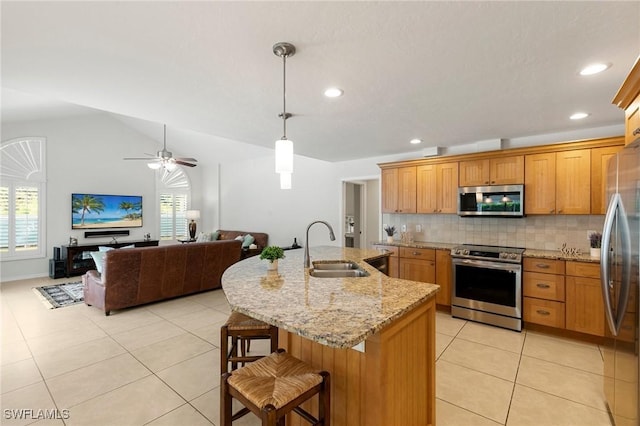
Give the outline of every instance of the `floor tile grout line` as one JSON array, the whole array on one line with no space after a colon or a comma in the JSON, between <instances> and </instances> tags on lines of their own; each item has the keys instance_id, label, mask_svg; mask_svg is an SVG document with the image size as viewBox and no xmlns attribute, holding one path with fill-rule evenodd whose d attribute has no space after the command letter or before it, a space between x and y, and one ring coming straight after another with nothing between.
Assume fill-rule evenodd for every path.
<instances>
[{"instance_id":1,"label":"floor tile grout line","mask_svg":"<svg viewBox=\"0 0 640 426\"><path fill-rule=\"evenodd\" d=\"M509 405L507 410L507 414L504 425L508 425L509 417L511 413L511 409L513 402L513 397L514 399L516 385L518 384L518 377L520 370L524 349L528 336L526 333L524 337L519 355L518 364L514 378L511 394L509 401Z\"/></svg>"},{"instance_id":2,"label":"floor tile grout line","mask_svg":"<svg viewBox=\"0 0 640 426\"><path fill-rule=\"evenodd\" d=\"M467 412L479 417L481 417L497 424L505 425L505 423L500 423L493 419L481 414L475 412L470 410L469 409L458 405L452 402L443 399L436 396L436 399L440 399L439 400L456 407Z\"/></svg>"}]
</instances>

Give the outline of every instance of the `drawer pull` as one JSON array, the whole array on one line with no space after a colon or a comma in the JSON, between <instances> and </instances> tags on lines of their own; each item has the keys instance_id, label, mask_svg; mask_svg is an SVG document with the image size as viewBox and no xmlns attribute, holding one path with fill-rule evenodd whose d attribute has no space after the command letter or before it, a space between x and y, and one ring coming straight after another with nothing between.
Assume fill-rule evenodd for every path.
<instances>
[{"instance_id":1,"label":"drawer pull","mask_svg":"<svg viewBox=\"0 0 640 426\"><path fill-rule=\"evenodd\" d=\"M417 255L421 255L421 253L419 252L414 252L416 251L412 252L412 255L417 256Z\"/></svg>"},{"instance_id":2,"label":"drawer pull","mask_svg":"<svg viewBox=\"0 0 640 426\"><path fill-rule=\"evenodd\" d=\"M638 128L636 128L633 132L633 136L635 136L639 134L640 134L640 127Z\"/></svg>"},{"instance_id":3,"label":"drawer pull","mask_svg":"<svg viewBox=\"0 0 640 426\"><path fill-rule=\"evenodd\" d=\"M548 269L551 267L547 264L536 264L536 267L542 269Z\"/></svg>"},{"instance_id":4,"label":"drawer pull","mask_svg":"<svg viewBox=\"0 0 640 426\"><path fill-rule=\"evenodd\" d=\"M536 313L543 316L547 316L551 314L550 313L549 311L541 310L536 310Z\"/></svg>"},{"instance_id":5,"label":"drawer pull","mask_svg":"<svg viewBox=\"0 0 640 426\"><path fill-rule=\"evenodd\" d=\"M539 288L546 289L550 288L550 285L542 283L538 283L535 285Z\"/></svg>"}]
</instances>

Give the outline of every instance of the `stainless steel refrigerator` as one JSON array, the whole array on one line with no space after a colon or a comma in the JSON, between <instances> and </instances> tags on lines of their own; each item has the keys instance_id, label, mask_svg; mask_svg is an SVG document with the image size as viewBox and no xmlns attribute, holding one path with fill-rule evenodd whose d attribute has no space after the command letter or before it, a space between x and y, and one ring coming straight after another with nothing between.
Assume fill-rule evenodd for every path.
<instances>
[{"instance_id":1,"label":"stainless steel refrigerator","mask_svg":"<svg viewBox=\"0 0 640 426\"><path fill-rule=\"evenodd\" d=\"M604 367L604 392L609 411L615 426L638 426L639 391L638 325L639 321L638 296L640 253L640 139L626 147L609 161L607 176L607 198L609 202L602 234L601 267L601 280L607 326L607 344L603 347Z\"/></svg>"}]
</instances>

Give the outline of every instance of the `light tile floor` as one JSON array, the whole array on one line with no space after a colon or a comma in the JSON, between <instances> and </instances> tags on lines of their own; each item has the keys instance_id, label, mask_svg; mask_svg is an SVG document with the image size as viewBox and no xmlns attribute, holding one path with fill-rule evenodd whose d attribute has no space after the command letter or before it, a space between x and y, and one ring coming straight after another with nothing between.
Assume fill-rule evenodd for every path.
<instances>
[{"instance_id":1,"label":"light tile floor","mask_svg":"<svg viewBox=\"0 0 640 426\"><path fill-rule=\"evenodd\" d=\"M219 420L219 330L230 311L222 291L215 291L116 312L107 317L98 309L81 304L53 310L46 309L31 289L35 286L51 284L54 280L42 278L3 283L0 289L0 307L2 316L1 393L2 425L195 425L217 425ZM598 346L532 332L518 333L462 320L438 312L436 322L437 333L436 364L437 424L441 426L496 425L611 425L602 400L602 357ZM61 420L36 419L50 409L58 409ZM259 425L253 416L245 416L236 425ZM13 418L19 409L32 410L27 419Z\"/></svg>"}]
</instances>

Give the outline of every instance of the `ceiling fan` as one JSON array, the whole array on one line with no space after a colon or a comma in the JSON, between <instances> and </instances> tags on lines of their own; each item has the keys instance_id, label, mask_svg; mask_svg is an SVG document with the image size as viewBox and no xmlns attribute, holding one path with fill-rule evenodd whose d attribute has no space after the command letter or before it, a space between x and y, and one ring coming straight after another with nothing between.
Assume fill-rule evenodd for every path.
<instances>
[{"instance_id":1,"label":"ceiling fan","mask_svg":"<svg viewBox=\"0 0 640 426\"><path fill-rule=\"evenodd\" d=\"M166 125L164 125L164 137L163 150L157 151L156 155L146 153L144 154L150 157L134 157L124 158L124 160L146 160L149 168L154 169L158 169L162 167L169 171L174 170L177 165L181 165L189 167L195 167L197 160L193 158L174 158L172 152L167 151L166 146Z\"/></svg>"}]
</instances>

